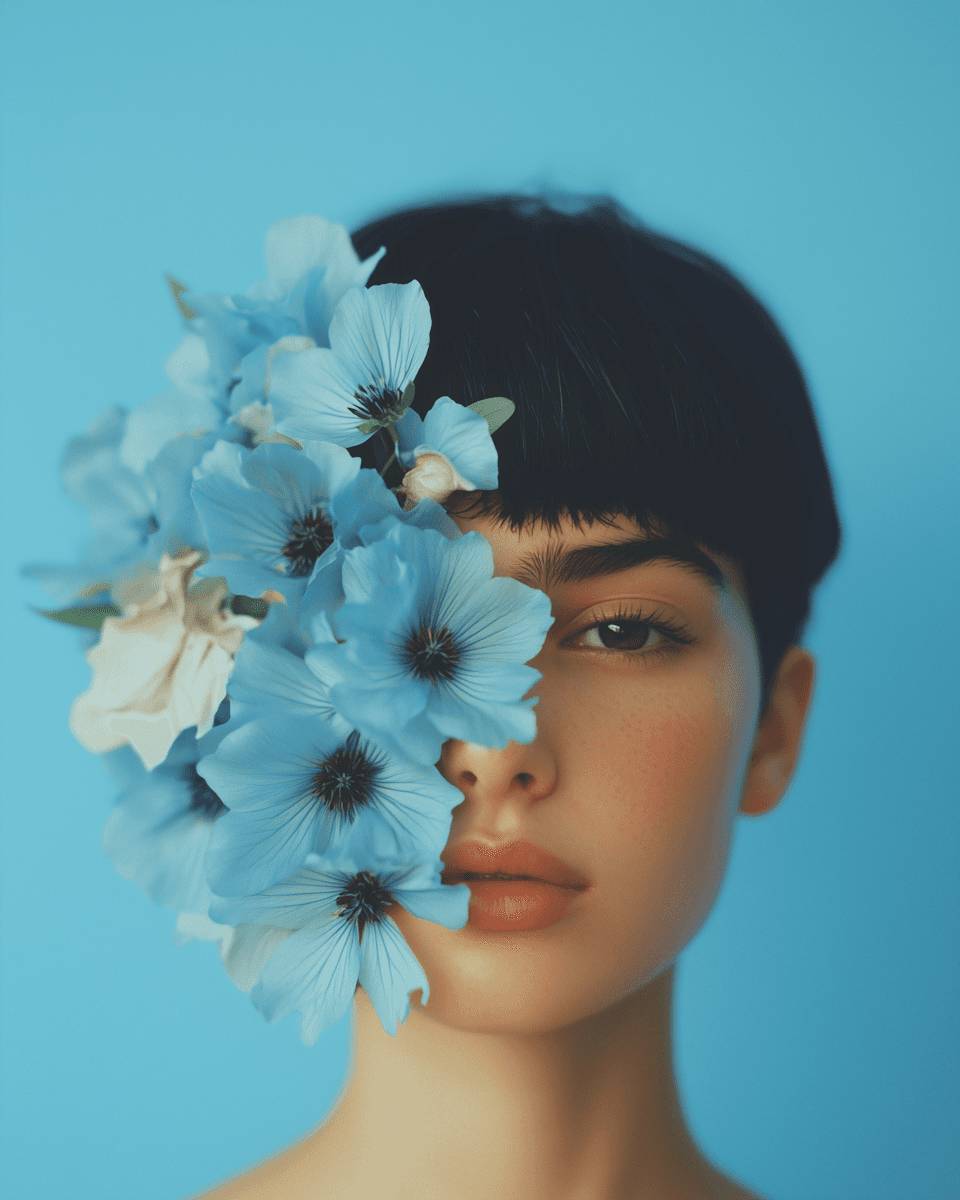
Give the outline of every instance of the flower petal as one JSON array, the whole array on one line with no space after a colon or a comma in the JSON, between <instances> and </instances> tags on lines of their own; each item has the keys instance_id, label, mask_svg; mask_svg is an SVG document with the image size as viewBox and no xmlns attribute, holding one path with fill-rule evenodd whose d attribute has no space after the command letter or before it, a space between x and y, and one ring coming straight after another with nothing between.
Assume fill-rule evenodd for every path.
<instances>
[{"instance_id":1,"label":"flower petal","mask_svg":"<svg viewBox=\"0 0 960 1200\"><path fill-rule=\"evenodd\" d=\"M275 951L261 973L259 981L250 997L270 1024L297 1010L301 1013L300 1030L304 1044L314 1044L319 1033L335 1024L347 1012L355 991L361 964L361 956L355 925L334 914L317 919L285 940Z\"/></svg>"},{"instance_id":2,"label":"flower petal","mask_svg":"<svg viewBox=\"0 0 960 1200\"><path fill-rule=\"evenodd\" d=\"M413 916L440 924L450 929L461 929L467 922L470 897L470 890L467 884L445 885L439 884L426 888L409 888L394 886L391 890L397 902Z\"/></svg>"},{"instance_id":3,"label":"flower petal","mask_svg":"<svg viewBox=\"0 0 960 1200\"><path fill-rule=\"evenodd\" d=\"M359 981L369 997L387 1033L396 1037L398 1025L405 1020L409 1012L409 992L422 989L422 1004L429 998L429 984L422 967L408 946L398 926L388 915L378 922L367 924L360 942Z\"/></svg>"},{"instance_id":4,"label":"flower petal","mask_svg":"<svg viewBox=\"0 0 960 1200\"><path fill-rule=\"evenodd\" d=\"M289 930L248 924L241 924L231 931L232 936L224 940L221 947L221 957L227 972L240 991L249 992L257 982L264 967L280 944L292 935Z\"/></svg>"},{"instance_id":5,"label":"flower petal","mask_svg":"<svg viewBox=\"0 0 960 1200\"><path fill-rule=\"evenodd\" d=\"M339 361L358 386L380 385L388 390L402 393L418 372L427 352L431 322L429 306L420 284L415 281L407 284L385 284L370 288L355 288L346 293L337 308L330 325L330 344Z\"/></svg>"}]
</instances>

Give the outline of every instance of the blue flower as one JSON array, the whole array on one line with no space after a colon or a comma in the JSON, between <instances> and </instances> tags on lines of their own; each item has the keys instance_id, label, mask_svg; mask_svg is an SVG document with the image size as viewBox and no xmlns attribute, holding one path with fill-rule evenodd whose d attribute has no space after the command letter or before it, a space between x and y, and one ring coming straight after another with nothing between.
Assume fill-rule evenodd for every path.
<instances>
[{"instance_id":1,"label":"blue flower","mask_svg":"<svg viewBox=\"0 0 960 1200\"><path fill-rule=\"evenodd\" d=\"M313 645L305 655L310 666L329 685L331 703L351 725L387 747L426 763L436 763L444 740L454 738L501 749L510 740L528 742L535 736L534 700L521 699L541 676L524 664L538 653L552 621L548 596L511 579L493 578L492 547L476 532L452 542L429 530L416 530L397 522L377 543L350 551L345 557L342 580L348 602L331 617L335 633L345 644Z\"/></svg>"},{"instance_id":2,"label":"blue flower","mask_svg":"<svg viewBox=\"0 0 960 1200\"><path fill-rule=\"evenodd\" d=\"M167 442L142 470L134 470L121 455L132 415L113 407L97 417L83 435L70 441L61 467L65 491L88 508L93 537L79 563L67 567L28 566L27 573L37 579L46 590L62 602L107 593L125 569L145 561L158 564L163 553L176 554L186 548L203 550L206 542L189 491L193 469L215 442L215 433L176 437Z\"/></svg>"},{"instance_id":3,"label":"blue flower","mask_svg":"<svg viewBox=\"0 0 960 1200\"><path fill-rule=\"evenodd\" d=\"M216 825L207 859L209 885L221 896L254 893L294 873L309 853L373 853L400 859L438 857L448 836L451 812L463 796L435 770L390 755L357 733L307 715L284 713L252 721L229 733L215 753L199 763L199 772L230 810Z\"/></svg>"},{"instance_id":4,"label":"blue flower","mask_svg":"<svg viewBox=\"0 0 960 1200\"><path fill-rule=\"evenodd\" d=\"M216 393L226 399L239 378L247 377L243 404L265 399L251 390L250 378L262 382L263 354L248 363L247 357L287 336L309 337L317 345L326 346L331 318L342 296L350 289L364 285L383 251L361 263L344 227L318 216L302 215L279 220L267 232L263 251L269 279L249 290L246 296L210 295L194 292L184 292L179 301L195 315L189 321L190 330L203 338L209 358L209 380Z\"/></svg>"},{"instance_id":5,"label":"blue flower","mask_svg":"<svg viewBox=\"0 0 960 1200\"><path fill-rule=\"evenodd\" d=\"M317 564L303 597L303 623L308 625L311 610L333 610L341 605L345 597L341 579L344 556L351 549L377 542L398 523L414 528L433 530L449 540L455 540L462 536L458 528L440 504L426 498L408 511L401 510L392 491L388 489L377 472L370 470L361 470L353 486L332 497L330 508L336 539L332 548ZM328 640L314 636L315 641Z\"/></svg>"},{"instance_id":6,"label":"blue flower","mask_svg":"<svg viewBox=\"0 0 960 1200\"><path fill-rule=\"evenodd\" d=\"M241 436L241 431L225 425L227 414L206 394L177 389L160 393L132 410L128 416L123 438L119 448L119 460L136 472L142 472L157 455L174 440L196 439L202 435L212 433L235 440Z\"/></svg>"},{"instance_id":7,"label":"blue flower","mask_svg":"<svg viewBox=\"0 0 960 1200\"><path fill-rule=\"evenodd\" d=\"M217 795L198 774L195 766L202 754L209 754L224 735L222 724L198 741L194 727L186 730L177 738L163 763L149 772L128 746L107 755L108 765L126 785L104 826L101 846L120 875L137 883L152 901L179 912L206 914L212 895L206 881L204 862L215 822L227 811Z\"/></svg>"},{"instance_id":8,"label":"blue flower","mask_svg":"<svg viewBox=\"0 0 960 1200\"><path fill-rule=\"evenodd\" d=\"M395 902L415 916L458 930L466 923L470 893L467 885L447 886L440 884L438 865L400 869L366 865L361 861L331 863L312 854L302 869L290 879L256 896L215 902L210 911L215 920L235 925L294 931L276 948L260 975L251 999L271 1024L296 1010L301 1013L300 1029L303 1042L312 1045L321 1031L334 1025L348 1009L358 982L365 989L386 1031L393 1036L409 1011L409 993L420 988L424 1005L429 997L429 981L388 911Z\"/></svg>"},{"instance_id":9,"label":"blue flower","mask_svg":"<svg viewBox=\"0 0 960 1200\"><path fill-rule=\"evenodd\" d=\"M427 354L430 326L429 306L418 282L401 285L387 284L369 288L354 288L344 296L335 313L329 329L330 347L276 356L272 364L269 398L278 419L277 431L298 440L317 439L348 447L362 443L376 428L393 424L401 417L409 401L403 396Z\"/></svg>"},{"instance_id":10,"label":"blue flower","mask_svg":"<svg viewBox=\"0 0 960 1200\"><path fill-rule=\"evenodd\" d=\"M423 420L410 408L397 423L398 455L403 464L412 468L419 457L429 454L441 455L468 486L464 490L495 490L498 485L498 457L486 420L470 409L455 402L447 396L436 401Z\"/></svg>"},{"instance_id":11,"label":"blue flower","mask_svg":"<svg viewBox=\"0 0 960 1200\"><path fill-rule=\"evenodd\" d=\"M236 593L259 596L266 589L279 589L288 599L299 598L319 561L335 542L331 502L340 492L355 491L360 462L340 447L313 441L300 450L281 444L263 444L253 451L220 443L195 475L191 493L205 530L212 556L203 573L223 574ZM395 511L397 503L380 480L379 485Z\"/></svg>"}]
</instances>

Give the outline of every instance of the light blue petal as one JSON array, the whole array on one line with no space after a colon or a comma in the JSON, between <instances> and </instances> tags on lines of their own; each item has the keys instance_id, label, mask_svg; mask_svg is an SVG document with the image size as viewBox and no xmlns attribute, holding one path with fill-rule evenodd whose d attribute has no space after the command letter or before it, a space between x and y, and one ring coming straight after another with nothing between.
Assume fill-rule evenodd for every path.
<instances>
[{"instance_id":1,"label":"light blue petal","mask_svg":"<svg viewBox=\"0 0 960 1200\"><path fill-rule=\"evenodd\" d=\"M370 435L358 433L358 426L362 419L349 411L355 404L349 379L343 383L342 372L331 350L318 348L297 353L278 354L272 361L269 400L277 420L276 431L300 441L315 440L330 442L343 447L358 445Z\"/></svg>"},{"instance_id":2,"label":"light blue petal","mask_svg":"<svg viewBox=\"0 0 960 1200\"><path fill-rule=\"evenodd\" d=\"M355 382L354 393L359 386L378 386L401 393L417 374L428 350L431 321L428 303L418 282L405 284L386 284L369 288L355 288L346 293L337 308L330 325L330 343L347 376Z\"/></svg>"},{"instance_id":3,"label":"light blue petal","mask_svg":"<svg viewBox=\"0 0 960 1200\"><path fill-rule=\"evenodd\" d=\"M244 409L252 404L265 402L265 392L271 345L265 341L243 357L237 370L241 380L232 389L229 396L229 406L234 418Z\"/></svg>"},{"instance_id":4,"label":"light blue petal","mask_svg":"<svg viewBox=\"0 0 960 1200\"><path fill-rule=\"evenodd\" d=\"M330 509L337 538L347 549L360 545L359 531L365 526L378 525L388 519L402 519L403 513L396 498L376 471L363 469L348 486L342 489L332 498Z\"/></svg>"},{"instance_id":5,"label":"light blue petal","mask_svg":"<svg viewBox=\"0 0 960 1200\"><path fill-rule=\"evenodd\" d=\"M309 629L311 623L320 617L326 618L326 612L338 608L345 599L342 586L342 565L345 551L340 541L335 541L317 560L310 576L302 599L303 619L305 627Z\"/></svg>"},{"instance_id":6,"label":"light blue petal","mask_svg":"<svg viewBox=\"0 0 960 1200\"><path fill-rule=\"evenodd\" d=\"M465 648L469 649L471 663L490 663L502 661L527 662L538 654L548 631L553 622L549 597L512 579L502 578L490 579L481 586L465 587L468 580L465 574L463 580L453 581L444 594L441 609L441 621L457 632Z\"/></svg>"},{"instance_id":7,"label":"light blue petal","mask_svg":"<svg viewBox=\"0 0 960 1200\"><path fill-rule=\"evenodd\" d=\"M119 451L120 462L134 471L141 472L167 443L181 435L194 435L199 431L212 431L223 423L224 415L210 397L182 390L173 390L159 394L130 412Z\"/></svg>"},{"instance_id":8,"label":"light blue petal","mask_svg":"<svg viewBox=\"0 0 960 1200\"><path fill-rule=\"evenodd\" d=\"M232 925L249 923L293 930L300 929L312 921L331 915L337 911L336 900L350 880L351 875L335 868L311 855L307 865L290 878L257 895L232 898L215 898L210 907L210 916L215 921Z\"/></svg>"},{"instance_id":9,"label":"light blue petal","mask_svg":"<svg viewBox=\"0 0 960 1200\"><path fill-rule=\"evenodd\" d=\"M531 742L536 734L535 714L531 702L510 704L502 702L486 702L477 700L473 695L465 699L449 693L442 701L430 706L427 713L440 744L452 738L491 748L503 749L510 740L523 744Z\"/></svg>"},{"instance_id":10,"label":"light blue petal","mask_svg":"<svg viewBox=\"0 0 960 1200\"><path fill-rule=\"evenodd\" d=\"M340 742L339 734L324 722L302 716L269 714L261 719L244 724L226 736L214 753L205 757L198 763L197 770L228 807L245 811L264 807L275 802L269 797L280 795L298 796L310 772L314 754L322 756L335 748Z\"/></svg>"},{"instance_id":11,"label":"light blue petal","mask_svg":"<svg viewBox=\"0 0 960 1200\"><path fill-rule=\"evenodd\" d=\"M229 479L238 486L243 487L249 486L242 472L242 465L250 452L235 442L221 440L215 442L214 446L204 454L193 470L193 479L196 480L209 475L221 475Z\"/></svg>"},{"instance_id":12,"label":"light blue petal","mask_svg":"<svg viewBox=\"0 0 960 1200\"><path fill-rule=\"evenodd\" d=\"M184 912L205 911L208 894L203 864L214 823L209 817L190 811L190 793L187 784L170 771L155 779L147 776L140 784L129 790L108 817L103 830L101 845L120 875L137 883L153 902Z\"/></svg>"},{"instance_id":13,"label":"light blue petal","mask_svg":"<svg viewBox=\"0 0 960 1200\"><path fill-rule=\"evenodd\" d=\"M272 712L282 711L291 714L326 718L335 715L326 687L302 659L282 648L267 646L246 637L234 659L234 667L228 686L231 699L240 705L244 717L253 718Z\"/></svg>"},{"instance_id":14,"label":"light blue petal","mask_svg":"<svg viewBox=\"0 0 960 1200\"><path fill-rule=\"evenodd\" d=\"M223 476L209 475L193 482L191 491L213 558L227 562L237 559L252 559L260 566L276 570L278 565L290 565L281 552L290 537L292 520L278 499L249 488L242 488Z\"/></svg>"},{"instance_id":15,"label":"light blue petal","mask_svg":"<svg viewBox=\"0 0 960 1200\"><path fill-rule=\"evenodd\" d=\"M272 1023L295 1011L301 1012L300 1029L304 1044L314 1044L319 1033L335 1024L350 1007L361 968L361 956L355 926L337 916L328 916L312 923L289 938L278 947L262 971L259 982L251 993L252 1000L268 1022Z\"/></svg>"},{"instance_id":16,"label":"light blue petal","mask_svg":"<svg viewBox=\"0 0 960 1200\"><path fill-rule=\"evenodd\" d=\"M439 885L424 889L393 887L392 893L398 903L414 916L440 924L450 929L461 929L467 922L470 897L470 890L467 884L449 885Z\"/></svg>"},{"instance_id":17,"label":"light blue petal","mask_svg":"<svg viewBox=\"0 0 960 1200\"><path fill-rule=\"evenodd\" d=\"M359 462L341 447L321 442L307 442L301 451L281 443L262 443L245 461L243 471L251 486L262 493L275 498L292 518L300 518L319 507L327 508L332 494L350 484L359 470Z\"/></svg>"},{"instance_id":18,"label":"light blue petal","mask_svg":"<svg viewBox=\"0 0 960 1200\"><path fill-rule=\"evenodd\" d=\"M225 577L232 594L259 598L267 591L279 592L287 603L271 602L271 609L289 607L293 613L299 610L299 604L306 587L306 577L292 577L282 574L269 567L255 561L239 561L222 557L212 557L197 569L197 577Z\"/></svg>"},{"instance_id":19,"label":"light blue petal","mask_svg":"<svg viewBox=\"0 0 960 1200\"><path fill-rule=\"evenodd\" d=\"M224 967L240 991L249 992L257 982L264 967L280 944L290 936L290 931L242 923L234 929L222 953Z\"/></svg>"},{"instance_id":20,"label":"light blue petal","mask_svg":"<svg viewBox=\"0 0 960 1200\"><path fill-rule=\"evenodd\" d=\"M345 226L314 215L300 215L279 220L267 231L264 254L270 282L253 291L270 298L303 290L302 304L306 329L321 345L326 344L327 329L339 300L349 288L364 285L384 251L380 251L363 262L357 256Z\"/></svg>"},{"instance_id":21,"label":"light blue petal","mask_svg":"<svg viewBox=\"0 0 960 1200\"><path fill-rule=\"evenodd\" d=\"M230 811L218 820L212 834L206 861L207 877L212 889L220 896L238 896L260 891L294 873L301 866L309 851L325 850L332 824L326 810L302 798L300 801L247 811Z\"/></svg>"},{"instance_id":22,"label":"light blue petal","mask_svg":"<svg viewBox=\"0 0 960 1200\"><path fill-rule=\"evenodd\" d=\"M354 619L361 628L370 618L365 609L369 605L390 613L395 619L397 611L391 606L406 596L412 602L413 565L396 552L389 536L371 546L359 546L345 553L342 570L342 586L349 602L349 608L339 616L341 620ZM409 611L410 602L402 605L402 612ZM392 533L403 527L398 524L388 532Z\"/></svg>"},{"instance_id":23,"label":"light blue petal","mask_svg":"<svg viewBox=\"0 0 960 1200\"><path fill-rule=\"evenodd\" d=\"M190 493L193 470L205 453L215 445L217 438L215 432L201 436L177 438L166 445L146 468L144 475L155 497L155 517L158 528L148 541L147 552L152 561L158 561L161 553L165 552L173 554L185 548L206 549L206 541L201 522Z\"/></svg>"},{"instance_id":24,"label":"light blue petal","mask_svg":"<svg viewBox=\"0 0 960 1200\"><path fill-rule=\"evenodd\" d=\"M398 439L398 456L402 464L410 468L415 464L415 449L424 442L424 423L412 407L407 409L402 418L397 422L395 427Z\"/></svg>"},{"instance_id":25,"label":"light blue petal","mask_svg":"<svg viewBox=\"0 0 960 1200\"><path fill-rule=\"evenodd\" d=\"M409 1012L409 992L422 989L422 1004L429 998L429 984L423 969L408 946L395 922L388 915L380 921L366 925L360 944L359 982L369 997L387 1033L395 1037L398 1027L406 1018Z\"/></svg>"},{"instance_id":26,"label":"light blue petal","mask_svg":"<svg viewBox=\"0 0 960 1200\"><path fill-rule=\"evenodd\" d=\"M325 486L327 496L332 499L339 493L355 484L361 469L359 459L351 455L343 448L328 442L305 440L302 445L302 454L316 465L319 470ZM376 472L370 472L378 477Z\"/></svg>"},{"instance_id":27,"label":"light blue petal","mask_svg":"<svg viewBox=\"0 0 960 1200\"><path fill-rule=\"evenodd\" d=\"M493 490L498 486L498 456L486 421L476 413L446 397L440 397L425 416L420 444L415 447L414 455L431 451L441 454L450 462L458 473L473 484L476 489Z\"/></svg>"}]
</instances>

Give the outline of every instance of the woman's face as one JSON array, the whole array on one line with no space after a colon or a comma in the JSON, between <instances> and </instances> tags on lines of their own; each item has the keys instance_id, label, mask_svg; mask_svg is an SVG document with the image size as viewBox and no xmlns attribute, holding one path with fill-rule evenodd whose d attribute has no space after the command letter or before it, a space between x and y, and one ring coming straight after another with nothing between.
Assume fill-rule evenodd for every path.
<instances>
[{"instance_id":1,"label":"woman's face","mask_svg":"<svg viewBox=\"0 0 960 1200\"><path fill-rule=\"evenodd\" d=\"M705 919L719 890L759 714L759 664L742 580L731 562L676 543L659 544L627 518L578 528L568 520L558 529L536 524L514 532L490 517L457 519L463 531L478 530L492 545L497 575L516 578L549 593L555 623L533 664L543 675L536 689L537 739L493 751L453 740L445 744L439 767L463 793L443 856L451 880L472 879L471 923L454 932L396 909L393 913L432 984L426 1015L452 1026L479 1031L545 1032L597 1013L654 978L686 945ZM555 858L551 883L480 881L478 873L541 874L531 846ZM681 563L659 553L687 555L698 561Z\"/></svg>"}]
</instances>

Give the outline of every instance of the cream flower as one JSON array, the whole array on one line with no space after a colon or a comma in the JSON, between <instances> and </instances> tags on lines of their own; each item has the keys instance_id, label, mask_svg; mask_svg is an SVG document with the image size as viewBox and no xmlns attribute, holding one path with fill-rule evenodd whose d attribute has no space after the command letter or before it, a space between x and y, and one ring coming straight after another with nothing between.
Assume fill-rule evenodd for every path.
<instances>
[{"instance_id":1,"label":"cream flower","mask_svg":"<svg viewBox=\"0 0 960 1200\"><path fill-rule=\"evenodd\" d=\"M242 622L220 608L229 589L222 578L200 580L190 585L191 574L202 559L201 553L187 549L173 557L163 554L158 568L149 568L113 590L124 616L105 620L99 643L86 655L95 673L90 688L72 704L69 727L84 747L101 754L129 742L149 770L162 763L179 732L196 724L198 737L208 731L226 691L226 683L243 636Z\"/></svg>"},{"instance_id":2,"label":"cream flower","mask_svg":"<svg viewBox=\"0 0 960 1200\"><path fill-rule=\"evenodd\" d=\"M462 477L447 458L439 453L429 451L417 455L414 467L403 476L402 484L405 494L404 508L408 510L422 499L427 498L443 504L455 490L471 491L476 490L476 485Z\"/></svg>"}]
</instances>

